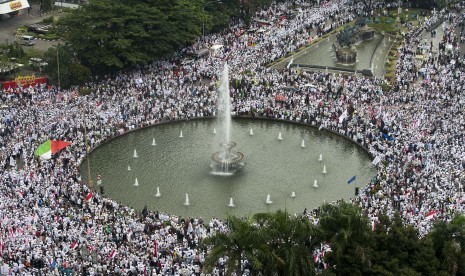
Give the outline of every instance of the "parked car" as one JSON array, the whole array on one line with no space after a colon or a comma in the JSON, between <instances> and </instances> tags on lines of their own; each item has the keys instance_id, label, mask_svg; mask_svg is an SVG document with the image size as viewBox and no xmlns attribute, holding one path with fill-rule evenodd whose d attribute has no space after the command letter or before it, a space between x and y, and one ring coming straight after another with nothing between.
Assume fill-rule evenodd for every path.
<instances>
[{"instance_id":1,"label":"parked car","mask_svg":"<svg viewBox=\"0 0 465 276\"><path fill-rule=\"evenodd\" d=\"M35 43L35 38L32 36L26 35L22 35L24 36L20 36L19 41L20 44L22 45L29 46L33 46Z\"/></svg>"},{"instance_id":2,"label":"parked car","mask_svg":"<svg viewBox=\"0 0 465 276\"><path fill-rule=\"evenodd\" d=\"M48 63L44 61L40 58L30 58L29 63L30 66L38 68L41 68L48 65Z\"/></svg>"}]
</instances>

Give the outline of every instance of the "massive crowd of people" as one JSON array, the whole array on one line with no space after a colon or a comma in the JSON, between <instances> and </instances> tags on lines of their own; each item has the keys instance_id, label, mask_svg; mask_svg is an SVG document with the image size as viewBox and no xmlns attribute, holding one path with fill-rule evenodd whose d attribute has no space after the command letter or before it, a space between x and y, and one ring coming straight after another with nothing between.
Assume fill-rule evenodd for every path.
<instances>
[{"instance_id":1,"label":"massive crowd of people","mask_svg":"<svg viewBox=\"0 0 465 276\"><path fill-rule=\"evenodd\" d=\"M460 56L460 36L456 35L458 28L463 30L465 16L460 5L455 12L437 12L404 35L398 51L397 80L390 91L382 91L383 79L323 72L309 72L293 68L281 70L266 68L266 64L308 43L334 28L354 19L362 10L345 0L322 1L318 7L303 5L295 16L281 17L287 13L287 4L277 4L256 13L255 32L244 32L242 24L238 24L225 33L208 35L181 53L194 51L205 45L224 45L213 53L189 61L178 59L164 60L110 77L97 78L81 90L91 90L89 95L79 97L76 89L63 90L53 86L41 86L11 89L0 93L0 255L0 272L9 275L31 275L39 269L46 274L114 275L202 275L206 252L198 246L203 238L228 229L218 218L207 222L194 218L183 218L153 211L139 212L89 190L80 176L78 168L86 153L84 124L91 148L132 129L154 125L162 121L215 115L217 96L215 85L224 63L228 63L231 75L231 93L234 113L298 121L338 132L360 143L372 153L378 173L354 201L362 207L375 225L378 215L383 212L392 215L398 210L405 223L412 224L423 234L427 233L435 219L449 220L455 213L464 211L463 187L465 163L463 134L465 118L463 113L465 80L464 58ZM73 144L46 162L34 156L34 150L47 139L66 140ZM437 20L443 20L444 35L439 46L431 45L417 49L430 34L427 28ZM212 275L221 275L224 271L226 255L214 270ZM240 273L249 271L246 259ZM301 5L306 1L293 1Z\"/></svg>"}]
</instances>

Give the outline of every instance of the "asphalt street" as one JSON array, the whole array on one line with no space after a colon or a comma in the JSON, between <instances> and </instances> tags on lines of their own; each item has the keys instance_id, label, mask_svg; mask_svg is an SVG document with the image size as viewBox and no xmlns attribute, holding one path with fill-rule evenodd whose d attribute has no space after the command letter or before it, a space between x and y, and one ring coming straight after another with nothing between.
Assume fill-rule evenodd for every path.
<instances>
[{"instance_id":1,"label":"asphalt street","mask_svg":"<svg viewBox=\"0 0 465 276\"><path fill-rule=\"evenodd\" d=\"M39 14L39 9L38 5L33 4L31 9L28 13L27 9L22 10L19 15L13 18L7 18L4 15L4 19L0 22L0 44L10 43L16 40L15 34L15 30L21 26L29 24L38 23L42 21L46 17L53 15L59 15L59 11L52 12L42 15ZM54 45L57 45L59 41L45 41L36 39L36 44L33 46L24 46L27 47L32 47L35 49L43 51Z\"/></svg>"}]
</instances>

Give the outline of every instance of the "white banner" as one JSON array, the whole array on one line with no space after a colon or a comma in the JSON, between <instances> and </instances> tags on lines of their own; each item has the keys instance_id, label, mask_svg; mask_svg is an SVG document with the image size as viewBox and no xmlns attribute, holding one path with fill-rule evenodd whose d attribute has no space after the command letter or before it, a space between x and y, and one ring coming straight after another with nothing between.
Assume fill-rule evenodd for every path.
<instances>
[{"instance_id":1,"label":"white banner","mask_svg":"<svg viewBox=\"0 0 465 276\"><path fill-rule=\"evenodd\" d=\"M0 4L0 14L7 14L12 12L21 10L22 9L29 8L30 6L27 0L15 0L13 1L12 1Z\"/></svg>"}]
</instances>

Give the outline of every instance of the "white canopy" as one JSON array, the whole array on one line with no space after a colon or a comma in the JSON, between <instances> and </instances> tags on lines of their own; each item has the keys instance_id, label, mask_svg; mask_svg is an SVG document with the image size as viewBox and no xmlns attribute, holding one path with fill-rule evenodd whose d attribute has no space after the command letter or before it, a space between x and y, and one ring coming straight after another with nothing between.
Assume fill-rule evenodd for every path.
<instances>
[{"instance_id":1,"label":"white canopy","mask_svg":"<svg viewBox=\"0 0 465 276\"><path fill-rule=\"evenodd\" d=\"M219 44L218 44L214 44L216 45L213 45L210 49L214 51L215 51L221 48L222 47L224 46Z\"/></svg>"}]
</instances>

